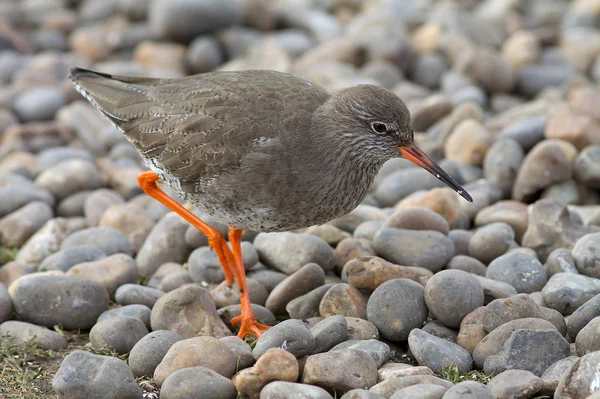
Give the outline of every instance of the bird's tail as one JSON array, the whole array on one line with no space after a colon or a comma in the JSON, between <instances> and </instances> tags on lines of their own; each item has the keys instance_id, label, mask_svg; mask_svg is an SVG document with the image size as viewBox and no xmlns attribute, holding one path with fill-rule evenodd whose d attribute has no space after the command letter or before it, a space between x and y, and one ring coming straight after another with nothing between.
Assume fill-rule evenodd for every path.
<instances>
[{"instance_id":1,"label":"bird's tail","mask_svg":"<svg viewBox=\"0 0 600 399\"><path fill-rule=\"evenodd\" d=\"M151 102L144 92L143 85L151 82L155 79L117 76L98 72L75 67L71 67L69 77L77 91L81 94L97 108L116 125L120 127L126 122L140 115L144 105Z\"/></svg>"}]
</instances>

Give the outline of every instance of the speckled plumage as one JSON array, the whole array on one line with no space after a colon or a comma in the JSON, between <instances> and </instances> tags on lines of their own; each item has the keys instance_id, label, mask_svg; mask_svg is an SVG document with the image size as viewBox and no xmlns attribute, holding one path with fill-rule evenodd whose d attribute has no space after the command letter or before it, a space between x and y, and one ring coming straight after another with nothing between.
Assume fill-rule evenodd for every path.
<instances>
[{"instance_id":1,"label":"speckled plumage","mask_svg":"<svg viewBox=\"0 0 600 399\"><path fill-rule=\"evenodd\" d=\"M398 155L398 146L412 143L409 113L402 101L395 95L379 87L366 85L348 89L332 96L323 89L299 77L272 71L217 72L176 79L158 79L112 76L74 68L70 76L79 91L121 129L151 169L185 200L190 202L202 212L233 227L262 231L283 231L320 224L348 213L358 205L366 195L378 170L385 161ZM384 121L390 129L389 134L378 134L371 129L373 121Z\"/></svg>"}]
</instances>

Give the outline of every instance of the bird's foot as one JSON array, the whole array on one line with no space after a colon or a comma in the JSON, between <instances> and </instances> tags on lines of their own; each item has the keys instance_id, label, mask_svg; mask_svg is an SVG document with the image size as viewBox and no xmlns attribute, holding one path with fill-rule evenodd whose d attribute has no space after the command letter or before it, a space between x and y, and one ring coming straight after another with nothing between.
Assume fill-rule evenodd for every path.
<instances>
[{"instance_id":1,"label":"bird's foot","mask_svg":"<svg viewBox=\"0 0 600 399\"><path fill-rule=\"evenodd\" d=\"M240 329L237 336L242 339L247 335L253 335L259 337L271 327L263 324L259 323L255 320L253 315L242 315L235 317L231 320L231 324L236 324L241 322Z\"/></svg>"}]
</instances>

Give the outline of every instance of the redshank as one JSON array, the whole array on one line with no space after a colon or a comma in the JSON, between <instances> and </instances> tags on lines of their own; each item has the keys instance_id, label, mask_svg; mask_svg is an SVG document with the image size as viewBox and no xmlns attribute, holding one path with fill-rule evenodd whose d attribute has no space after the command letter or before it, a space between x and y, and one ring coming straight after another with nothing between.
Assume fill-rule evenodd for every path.
<instances>
[{"instance_id":1,"label":"redshank","mask_svg":"<svg viewBox=\"0 0 600 399\"><path fill-rule=\"evenodd\" d=\"M252 314L240 247L243 229L266 232L291 230L321 224L351 212L364 199L380 167L390 158L403 157L424 168L469 201L471 197L461 186L415 145L409 111L401 99L389 91L373 85L361 85L342 90L332 95L322 88L298 76L267 70L215 72L174 79L115 76L73 67L70 76L77 90L121 130L137 150L151 171L139 174L138 183L146 193L180 215L207 236L209 244L217 253L229 286L236 279L239 288L242 313L231 322L241 323L238 336L243 337L248 334L261 335L268 327L257 322ZM221 233L198 218L156 186L160 179L182 199L213 218L227 224L231 250Z\"/></svg>"}]
</instances>

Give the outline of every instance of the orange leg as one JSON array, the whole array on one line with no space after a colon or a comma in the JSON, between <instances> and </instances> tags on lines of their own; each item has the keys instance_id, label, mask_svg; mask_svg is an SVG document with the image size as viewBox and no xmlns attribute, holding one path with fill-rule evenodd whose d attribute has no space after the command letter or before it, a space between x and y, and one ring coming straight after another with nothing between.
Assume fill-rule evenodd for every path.
<instances>
[{"instance_id":1,"label":"orange leg","mask_svg":"<svg viewBox=\"0 0 600 399\"><path fill-rule=\"evenodd\" d=\"M233 255L230 251L225 251L227 256L232 256L234 268L235 277L239 287L240 293L241 315L236 317L231 320L232 325L241 321L240 329L237 336L243 339L247 335L254 335L258 337L271 327L258 323L255 319L251 308L251 304L248 291L241 249L241 241L243 230L229 226L228 235L232 248ZM225 243L225 247L229 249Z\"/></svg>"},{"instance_id":2,"label":"orange leg","mask_svg":"<svg viewBox=\"0 0 600 399\"><path fill-rule=\"evenodd\" d=\"M233 280L233 274L232 265L235 263L229 263L223 248L230 252L223 235L216 229L204 222L177 202L170 197L156 185L156 181L159 179L158 175L150 171L142 172L138 177L138 183L146 194L160 202L178 214L184 219L197 228L208 238L209 245L213 248L217 255L224 272L227 283L231 287Z\"/></svg>"}]
</instances>

